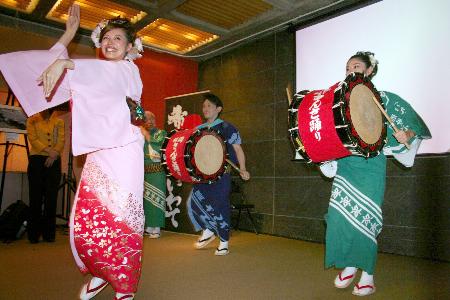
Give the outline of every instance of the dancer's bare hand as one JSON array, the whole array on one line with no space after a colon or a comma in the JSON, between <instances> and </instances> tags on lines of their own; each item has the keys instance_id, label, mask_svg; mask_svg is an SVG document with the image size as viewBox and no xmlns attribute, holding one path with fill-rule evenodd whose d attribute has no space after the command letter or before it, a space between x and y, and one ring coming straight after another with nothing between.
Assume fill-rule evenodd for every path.
<instances>
[{"instance_id":1,"label":"dancer's bare hand","mask_svg":"<svg viewBox=\"0 0 450 300\"><path fill-rule=\"evenodd\" d=\"M406 131L401 130L393 134L395 138L396 138L399 143L404 144L408 142L415 134L412 130L408 130Z\"/></svg>"},{"instance_id":2,"label":"dancer's bare hand","mask_svg":"<svg viewBox=\"0 0 450 300\"><path fill-rule=\"evenodd\" d=\"M248 180L250 179L250 174L249 172L245 170L241 170L240 173L240 175L242 179L247 181Z\"/></svg>"},{"instance_id":3,"label":"dancer's bare hand","mask_svg":"<svg viewBox=\"0 0 450 300\"><path fill-rule=\"evenodd\" d=\"M66 23L66 29L64 33L60 38L58 42L67 47L74 37L78 29L80 22L80 8L78 5L74 4L69 8L68 15Z\"/></svg>"},{"instance_id":4,"label":"dancer's bare hand","mask_svg":"<svg viewBox=\"0 0 450 300\"><path fill-rule=\"evenodd\" d=\"M49 66L41 75L38 79L37 79L39 83L42 83L44 90L44 96L49 98L58 81L63 74L66 68L73 69L73 62L69 60L63 59L58 59Z\"/></svg>"},{"instance_id":5,"label":"dancer's bare hand","mask_svg":"<svg viewBox=\"0 0 450 300\"><path fill-rule=\"evenodd\" d=\"M68 17L66 23L66 31L75 32L77 31L80 23L80 9L79 5L75 4L73 4L69 9L68 13Z\"/></svg>"}]
</instances>

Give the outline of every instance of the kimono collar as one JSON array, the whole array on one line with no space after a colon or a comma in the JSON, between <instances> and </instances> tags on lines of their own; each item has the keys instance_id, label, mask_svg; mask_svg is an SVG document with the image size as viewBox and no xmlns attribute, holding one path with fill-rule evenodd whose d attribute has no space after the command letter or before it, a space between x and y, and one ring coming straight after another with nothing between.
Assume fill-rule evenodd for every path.
<instances>
[{"instance_id":1,"label":"kimono collar","mask_svg":"<svg viewBox=\"0 0 450 300\"><path fill-rule=\"evenodd\" d=\"M225 121L221 120L223 119L218 118L213 121L215 122L209 123L207 122L202 124L197 127L199 129L207 127L210 128L215 126Z\"/></svg>"}]
</instances>

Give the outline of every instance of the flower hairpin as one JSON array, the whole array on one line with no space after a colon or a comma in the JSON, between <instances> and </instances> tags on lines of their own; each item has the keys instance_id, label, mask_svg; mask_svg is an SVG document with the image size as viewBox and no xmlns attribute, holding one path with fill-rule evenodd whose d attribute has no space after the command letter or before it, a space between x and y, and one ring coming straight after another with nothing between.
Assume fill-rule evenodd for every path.
<instances>
[{"instance_id":1,"label":"flower hairpin","mask_svg":"<svg viewBox=\"0 0 450 300\"><path fill-rule=\"evenodd\" d=\"M375 60L374 53L370 52L365 52L364 54L368 56L370 62L372 67L374 67L378 64L378 60L376 58Z\"/></svg>"},{"instance_id":2,"label":"flower hairpin","mask_svg":"<svg viewBox=\"0 0 450 300\"><path fill-rule=\"evenodd\" d=\"M376 60L374 56L375 54L373 53L368 51L364 52L363 51L359 51L355 54L358 55L369 57L368 58L372 67L375 67L379 63L377 59Z\"/></svg>"},{"instance_id":3,"label":"flower hairpin","mask_svg":"<svg viewBox=\"0 0 450 300\"><path fill-rule=\"evenodd\" d=\"M101 47L100 38L101 31L108 25L109 21L110 20L102 20L102 21L98 23L94 30L92 31L91 36L92 41L93 41L96 48L100 48Z\"/></svg>"},{"instance_id":4,"label":"flower hairpin","mask_svg":"<svg viewBox=\"0 0 450 300\"><path fill-rule=\"evenodd\" d=\"M375 67L378 63L378 59L377 61L372 53L370 56L369 54L369 58L371 65L371 66Z\"/></svg>"},{"instance_id":5,"label":"flower hairpin","mask_svg":"<svg viewBox=\"0 0 450 300\"><path fill-rule=\"evenodd\" d=\"M144 51L141 39L138 37L134 40L133 46L128 52L125 58L125 59L130 60L134 60L142 57L142 54L140 54Z\"/></svg>"}]
</instances>

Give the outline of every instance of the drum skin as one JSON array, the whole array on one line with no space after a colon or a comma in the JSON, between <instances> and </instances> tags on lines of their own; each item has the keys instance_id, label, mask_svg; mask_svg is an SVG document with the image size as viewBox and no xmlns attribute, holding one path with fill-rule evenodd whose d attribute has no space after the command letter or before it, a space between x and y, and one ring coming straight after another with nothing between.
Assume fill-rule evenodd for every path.
<instances>
[{"instance_id":1,"label":"drum skin","mask_svg":"<svg viewBox=\"0 0 450 300\"><path fill-rule=\"evenodd\" d=\"M223 137L214 129L206 128L199 129L193 128L178 131L174 130L168 135L161 149L162 157L162 163L166 170L168 175L187 183L212 183L220 179L225 171L226 159L228 155Z\"/></svg>"},{"instance_id":2,"label":"drum skin","mask_svg":"<svg viewBox=\"0 0 450 300\"><path fill-rule=\"evenodd\" d=\"M352 155L371 157L377 156L386 142L386 126L382 114L373 101L372 97L376 98L378 102L382 104L380 95L368 77L358 73L350 73L345 80L337 83L325 90L303 91L296 94L288 110L288 130L290 138L295 150L309 162L317 163L336 159Z\"/></svg>"}]
</instances>

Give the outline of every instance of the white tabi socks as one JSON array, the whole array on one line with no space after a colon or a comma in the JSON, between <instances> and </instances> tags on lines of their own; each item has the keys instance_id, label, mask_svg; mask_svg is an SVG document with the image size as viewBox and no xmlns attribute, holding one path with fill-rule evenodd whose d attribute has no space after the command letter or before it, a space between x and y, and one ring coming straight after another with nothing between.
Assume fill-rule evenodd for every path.
<instances>
[{"instance_id":1,"label":"white tabi socks","mask_svg":"<svg viewBox=\"0 0 450 300\"><path fill-rule=\"evenodd\" d=\"M375 293L374 276L367 273L367 272L363 271L359 282L355 286L352 292L353 295L360 296L366 296Z\"/></svg>"},{"instance_id":2,"label":"white tabi socks","mask_svg":"<svg viewBox=\"0 0 450 300\"><path fill-rule=\"evenodd\" d=\"M222 249L226 249L224 248L228 249L228 241L220 241L218 248L219 250Z\"/></svg>"},{"instance_id":3,"label":"white tabi socks","mask_svg":"<svg viewBox=\"0 0 450 300\"><path fill-rule=\"evenodd\" d=\"M201 240L207 239L213 235L214 235L214 232L210 231L209 229L205 229L205 231L204 229L201 236L200 239Z\"/></svg>"},{"instance_id":4,"label":"white tabi socks","mask_svg":"<svg viewBox=\"0 0 450 300\"><path fill-rule=\"evenodd\" d=\"M355 267L347 267L341 272L342 276L343 277L347 277L347 276L355 274L357 272L357 268Z\"/></svg>"},{"instance_id":5,"label":"white tabi socks","mask_svg":"<svg viewBox=\"0 0 450 300\"><path fill-rule=\"evenodd\" d=\"M340 289L348 287L352 282L354 279L355 275L357 271L357 268L353 267L347 267L342 271L341 271L335 279L334 284L336 288L340 288Z\"/></svg>"},{"instance_id":6,"label":"white tabi socks","mask_svg":"<svg viewBox=\"0 0 450 300\"><path fill-rule=\"evenodd\" d=\"M220 241L219 245L215 252L215 255L218 256L223 256L228 254L229 253L228 246L228 241Z\"/></svg>"}]
</instances>

